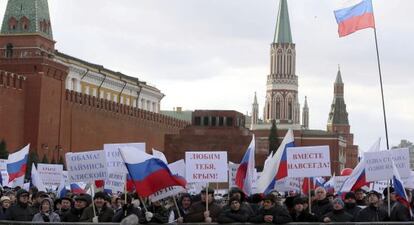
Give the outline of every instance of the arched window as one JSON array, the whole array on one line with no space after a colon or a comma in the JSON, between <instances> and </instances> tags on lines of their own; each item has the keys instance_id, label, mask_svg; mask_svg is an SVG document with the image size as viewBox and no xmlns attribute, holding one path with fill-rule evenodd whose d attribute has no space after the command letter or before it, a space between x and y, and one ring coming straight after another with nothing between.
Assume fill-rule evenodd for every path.
<instances>
[{"instance_id":1,"label":"arched window","mask_svg":"<svg viewBox=\"0 0 414 225\"><path fill-rule=\"evenodd\" d=\"M11 17L8 22L9 31L10 30L16 30L18 22L16 19L17 18Z\"/></svg>"},{"instance_id":2,"label":"arched window","mask_svg":"<svg viewBox=\"0 0 414 225\"><path fill-rule=\"evenodd\" d=\"M22 30L28 30L29 28L29 23L30 23L29 19L25 16L23 16L20 20L20 25Z\"/></svg>"},{"instance_id":3,"label":"arched window","mask_svg":"<svg viewBox=\"0 0 414 225\"><path fill-rule=\"evenodd\" d=\"M12 58L13 56L13 45L10 43L9 42L6 46L6 58Z\"/></svg>"},{"instance_id":4,"label":"arched window","mask_svg":"<svg viewBox=\"0 0 414 225\"><path fill-rule=\"evenodd\" d=\"M276 119L280 119L281 117L281 111L280 102L280 98L278 97L276 101Z\"/></svg>"},{"instance_id":5,"label":"arched window","mask_svg":"<svg viewBox=\"0 0 414 225\"><path fill-rule=\"evenodd\" d=\"M292 120L293 116L293 109L292 102L293 101L289 100L288 105L288 119L291 120Z\"/></svg>"},{"instance_id":6,"label":"arched window","mask_svg":"<svg viewBox=\"0 0 414 225\"><path fill-rule=\"evenodd\" d=\"M267 119L270 119L270 103L268 103L267 106Z\"/></svg>"}]
</instances>

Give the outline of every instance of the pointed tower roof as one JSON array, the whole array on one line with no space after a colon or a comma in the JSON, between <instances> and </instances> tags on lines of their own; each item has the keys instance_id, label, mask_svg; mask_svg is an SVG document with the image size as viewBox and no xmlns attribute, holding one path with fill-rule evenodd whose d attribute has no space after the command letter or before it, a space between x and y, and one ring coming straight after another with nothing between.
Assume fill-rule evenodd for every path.
<instances>
[{"instance_id":1,"label":"pointed tower roof","mask_svg":"<svg viewBox=\"0 0 414 225\"><path fill-rule=\"evenodd\" d=\"M47 0L8 0L6 10L3 21L1 30L1 34L39 34L51 40L53 40L52 30L50 20L49 9Z\"/></svg>"},{"instance_id":2,"label":"pointed tower roof","mask_svg":"<svg viewBox=\"0 0 414 225\"><path fill-rule=\"evenodd\" d=\"M335 84L343 84L341 73L339 64L338 66L338 70L335 82Z\"/></svg>"},{"instance_id":3,"label":"pointed tower roof","mask_svg":"<svg viewBox=\"0 0 414 225\"><path fill-rule=\"evenodd\" d=\"M278 15L277 17L276 28L273 42L276 43L292 43L292 38L290 24L287 0L280 0L279 7Z\"/></svg>"},{"instance_id":4,"label":"pointed tower roof","mask_svg":"<svg viewBox=\"0 0 414 225\"><path fill-rule=\"evenodd\" d=\"M256 92L255 91L254 98L254 103L252 104L258 104Z\"/></svg>"},{"instance_id":5,"label":"pointed tower roof","mask_svg":"<svg viewBox=\"0 0 414 225\"><path fill-rule=\"evenodd\" d=\"M305 96L304 109L306 108L307 109L308 108L307 97L308 96Z\"/></svg>"}]
</instances>

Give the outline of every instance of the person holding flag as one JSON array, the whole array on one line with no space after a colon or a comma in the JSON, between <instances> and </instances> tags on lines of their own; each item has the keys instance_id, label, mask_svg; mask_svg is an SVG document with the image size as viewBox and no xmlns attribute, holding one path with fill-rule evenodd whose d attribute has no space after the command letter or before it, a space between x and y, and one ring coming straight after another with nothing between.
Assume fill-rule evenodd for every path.
<instances>
[{"instance_id":1,"label":"person holding flag","mask_svg":"<svg viewBox=\"0 0 414 225\"><path fill-rule=\"evenodd\" d=\"M390 218L391 221L413 221L413 215L412 210L410 205L412 198L411 192L409 190L405 189L397 168L394 162L393 163L393 178L392 178L396 199L397 200L391 209L391 213Z\"/></svg>"}]
</instances>

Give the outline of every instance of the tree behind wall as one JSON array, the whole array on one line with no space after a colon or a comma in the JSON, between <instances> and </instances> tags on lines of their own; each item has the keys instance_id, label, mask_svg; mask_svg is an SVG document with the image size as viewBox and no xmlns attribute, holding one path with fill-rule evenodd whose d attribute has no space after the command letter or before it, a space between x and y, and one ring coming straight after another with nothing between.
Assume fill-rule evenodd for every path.
<instances>
[{"instance_id":1,"label":"tree behind wall","mask_svg":"<svg viewBox=\"0 0 414 225\"><path fill-rule=\"evenodd\" d=\"M0 143L0 159L7 159L9 154L7 150L7 146L5 141L3 140L1 140Z\"/></svg>"},{"instance_id":2,"label":"tree behind wall","mask_svg":"<svg viewBox=\"0 0 414 225\"><path fill-rule=\"evenodd\" d=\"M37 151L35 150L32 151L30 151L27 165L26 169L26 173L25 175L26 179L30 179L31 177L31 170L33 162L37 167L38 159Z\"/></svg>"},{"instance_id":3,"label":"tree behind wall","mask_svg":"<svg viewBox=\"0 0 414 225\"><path fill-rule=\"evenodd\" d=\"M48 164L49 162L48 158L47 158L46 154L44 154L41 162L42 163Z\"/></svg>"},{"instance_id":4,"label":"tree behind wall","mask_svg":"<svg viewBox=\"0 0 414 225\"><path fill-rule=\"evenodd\" d=\"M277 150L279 146L279 143L277 133L276 121L274 120L272 120L272 125L270 130L269 139L269 154L274 154Z\"/></svg>"},{"instance_id":5,"label":"tree behind wall","mask_svg":"<svg viewBox=\"0 0 414 225\"><path fill-rule=\"evenodd\" d=\"M63 165L63 169L66 170L66 169L63 158L64 157L60 156L58 163L59 164Z\"/></svg>"}]
</instances>

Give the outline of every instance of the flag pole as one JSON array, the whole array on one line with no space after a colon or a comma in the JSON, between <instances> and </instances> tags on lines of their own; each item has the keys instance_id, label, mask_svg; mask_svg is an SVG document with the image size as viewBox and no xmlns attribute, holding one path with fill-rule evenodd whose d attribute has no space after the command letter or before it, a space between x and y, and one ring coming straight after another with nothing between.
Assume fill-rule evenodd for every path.
<instances>
[{"instance_id":1,"label":"flag pole","mask_svg":"<svg viewBox=\"0 0 414 225\"><path fill-rule=\"evenodd\" d=\"M382 73L380 59L378 44L377 36L376 27L374 27L374 31L375 43L376 48L377 60L379 76L381 92L382 102L383 113L385 132L386 138L387 150L391 149L389 148L388 129L386 115L385 104L383 86L382 77Z\"/></svg>"}]
</instances>

